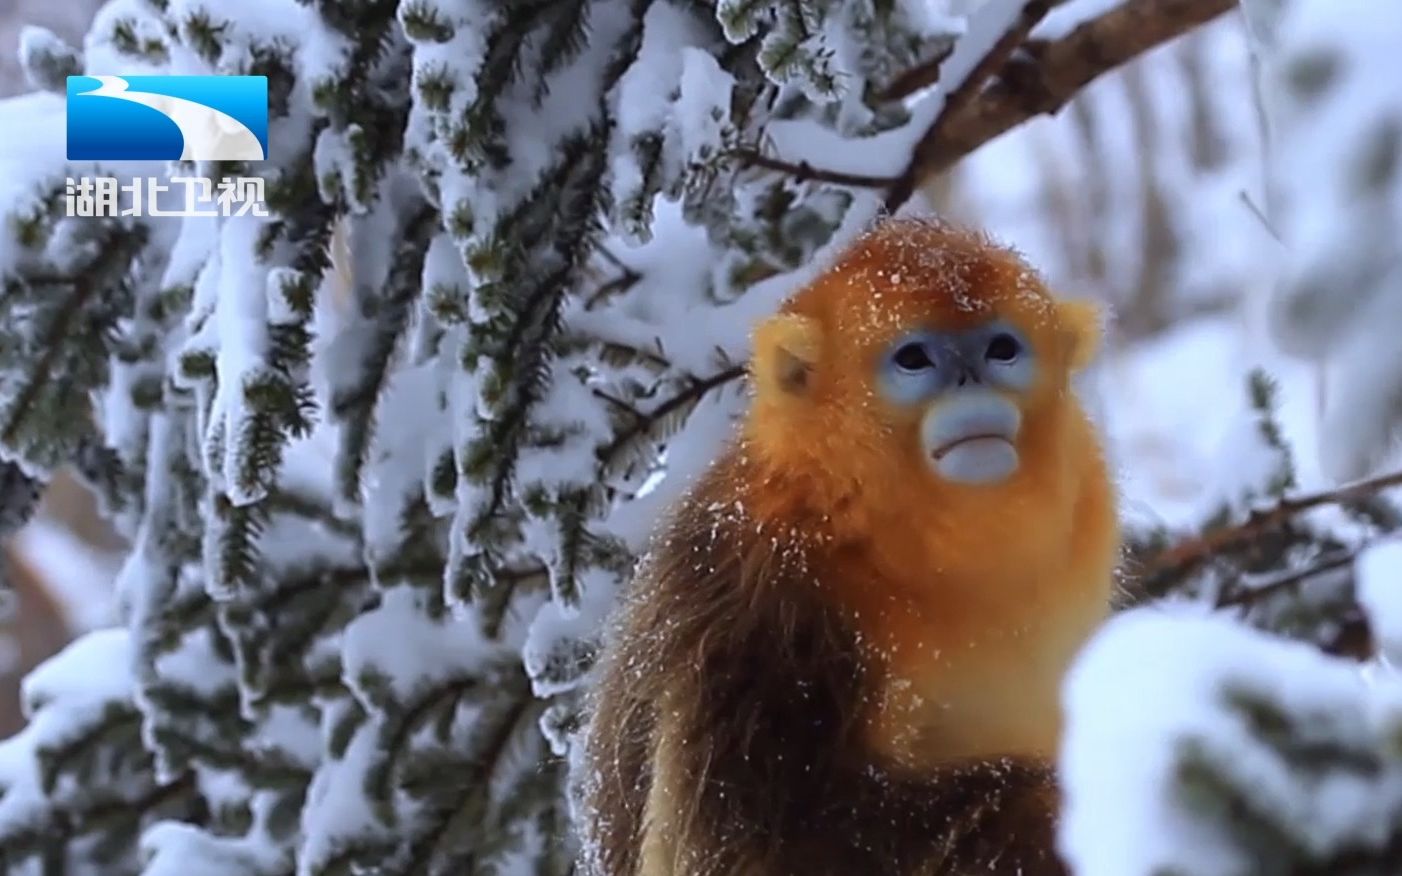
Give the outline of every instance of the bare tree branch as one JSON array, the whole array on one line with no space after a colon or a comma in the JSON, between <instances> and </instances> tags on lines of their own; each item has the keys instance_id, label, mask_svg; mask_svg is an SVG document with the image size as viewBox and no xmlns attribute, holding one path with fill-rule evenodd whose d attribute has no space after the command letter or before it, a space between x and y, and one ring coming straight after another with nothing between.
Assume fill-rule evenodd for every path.
<instances>
[{"instance_id":1,"label":"bare tree branch","mask_svg":"<svg viewBox=\"0 0 1402 876\"><path fill-rule=\"evenodd\" d=\"M744 164L786 173L800 182L813 180L847 186L862 188L886 188L898 181L893 177L856 174L814 167L806 161L790 162L765 155L754 149L736 149L729 154Z\"/></svg>"},{"instance_id":2,"label":"bare tree branch","mask_svg":"<svg viewBox=\"0 0 1402 876\"><path fill-rule=\"evenodd\" d=\"M908 167L888 193L885 206L892 211L902 205L923 180L946 169L982 145L1035 116L1054 113L1078 91L1093 80L1145 52L1219 16L1236 6L1236 0L1127 0L1119 6L1078 26L1064 38L1042 43L1025 43L1028 18L1033 26L1045 15L1047 3L1030 3L1019 22L982 61L1003 65L1001 72L986 89L961 100L957 91L916 147ZM988 75L987 70L975 70L984 77L971 76L964 84L976 89ZM1020 43L1027 50L1028 58L1011 57Z\"/></svg>"},{"instance_id":3,"label":"bare tree branch","mask_svg":"<svg viewBox=\"0 0 1402 876\"><path fill-rule=\"evenodd\" d=\"M928 87L938 84L943 64L952 53L953 45L926 61L898 75L880 94L880 99L884 101L894 101L902 99ZM1048 11L1064 4L1069 0L1047 0L1043 4Z\"/></svg>"},{"instance_id":4,"label":"bare tree branch","mask_svg":"<svg viewBox=\"0 0 1402 876\"><path fill-rule=\"evenodd\" d=\"M1139 576L1146 579L1183 574L1222 554L1248 545L1263 535L1288 523L1303 512L1328 505L1338 505L1370 498L1387 489L1402 486L1402 470L1311 494L1282 500L1269 509L1253 513L1242 523L1212 531L1203 536L1179 542L1146 561Z\"/></svg>"},{"instance_id":5,"label":"bare tree branch","mask_svg":"<svg viewBox=\"0 0 1402 876\"><path fill-rule=\"evenodd\" d=\"M745 376L747 372L747 365L734 365L702 379L694 379L688 387L644 414L631 426L620 431L610 443L599 451L599 459L608 466L629 443L652 428L665 417L687 405L695 403L708 393Z\"/></svg>"},{"instance_id":6,"label":"bare tree branch","mask_svg":"<svg viewBox=\"0 0 1402 876\"><path fill-rule=\"evenodd\" d=\"M1002 35L956 88L947 94L944 104L936 118L918 144L906 169L891 186L886 197L886 207L893 211L907 200L925 175L922 154L930 148L930 144L937 144L945 140L945 131L975 99L979 95L988 79L1002 69L1016 50L1025 42L1033 29L1050 11L1051 3L1046 0L1033 0L1024 6L1016 22Z\"/></svg>"},{"instance_id":7,"label":"bare tree branch","mask_svg":"<svg viewBox=\"0 0 1402 876\"><path fill-rule=\"evenodd\" d=\"M1357 559L1360 549L1348 549L1332 554L1296 571L1286 573L1264 583L1247 588L1236 588L1218 598L1216 604L1218 608L1241 607L1250 607L1277 593L1298 586L1311 579L1330 572L1343 570L1351 566Z\"/></svg>"},{"instance_id":8,"label":"bare tree branch","mask_svg":"<svg viewBox=\"0 0 1402 876\"><path fill-rule=\"evenodd\" d=\"M940 74L943 64L953 52L953 45L950 45L925 62L901 73L880 93L881 101L893 102L904 98L924 89L938 84Z\"/></svg>"},{"instance_id":9,"label":"bare tree branch","mask_svg":"<svg viewBox=\"0 0 1402 876\"><path fill-rule=\"evenodd\" d=\"M1223 14L1237 5L1236 0L1130 0L1085 22L1060 39L1045 42L1028 39L1032 31L1061 0L1033 0L1024 7L1016 23L989 50L960 85L947 96L943 108L917 144L904 171L896 177L873 176L812 167L808 162L787 162L750 149L734 151L734 157L748 164L789 174L801 181L813 180L862 188L886 188L885 207L893 212L906 202L918 186L996 137L1039 114L1054 114L1083 87L1110 70ZM896 78L883 97L903 97L937 82L943 55Z\"/></svg>"}]
</instances>

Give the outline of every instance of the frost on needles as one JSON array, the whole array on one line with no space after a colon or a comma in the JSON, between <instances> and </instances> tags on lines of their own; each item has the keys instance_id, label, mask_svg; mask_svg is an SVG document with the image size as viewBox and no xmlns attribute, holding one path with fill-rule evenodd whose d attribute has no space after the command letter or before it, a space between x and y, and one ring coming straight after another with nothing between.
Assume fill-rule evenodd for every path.
<instances>
[{"instance_id":1,"label":"frost on needles","mask_svg":"<svg viewBox=\"0 0 1402 876\"><path fill-rule=\"evenodd\" d=\"M7 871L185 874L192 860L207 874L565 873L573 856L565 785L567 744L598 627L662 503L711 455L739 404L746 328L840 227L872 216L874 197L733 164L730 150L755 145L773 119L847 138L902 124L905 111L874 105L875 85L949 45L957 22L913 4L767 3L679 4L626 0L507 5L480 1L114 0L103 7L80 51L37 29L26 33L23 58L33 86L58 92L68 72L261 74L270 78L270 160L259 165L156 168L168 174L265 176L271 217L69 219L61 213L66 176L149 175L151 164L64 164L61 96L30 95L0 106L8 125L35 131L31 141L1 148L0 428L7 513L22 519L35 491L58 467L73 466L91 483L133 547L117 582L123 626L81 638L28 681L29 729L0 746L0 859Z\"/></svg>"}]
</instances>

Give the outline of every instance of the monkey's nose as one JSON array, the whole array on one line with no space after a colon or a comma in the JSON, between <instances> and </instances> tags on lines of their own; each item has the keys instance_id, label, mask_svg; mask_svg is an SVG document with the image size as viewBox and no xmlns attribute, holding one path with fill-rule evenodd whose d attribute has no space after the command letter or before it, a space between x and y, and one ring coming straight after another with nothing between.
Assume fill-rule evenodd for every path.
<instances>
[{"instance_id":1,"label":"monkey's nose","mask_svg":"<svg viewBox=\"0 0 1402 876\"><path fill-rule=\"evenodd\" d=\"M966 366L961 366L959 372L957 380L957 385L963 387L970 383L979 383L978 375Z\"/></svg>"}]
</instances>

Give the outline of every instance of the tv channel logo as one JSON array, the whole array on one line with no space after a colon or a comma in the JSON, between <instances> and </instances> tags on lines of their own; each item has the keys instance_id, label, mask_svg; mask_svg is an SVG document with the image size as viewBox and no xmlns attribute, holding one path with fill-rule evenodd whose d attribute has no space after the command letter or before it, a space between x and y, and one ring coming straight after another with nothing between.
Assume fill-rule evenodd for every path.
<instances>
[{"instance_id":1,"label":"tv channel logo","mask_svg":"<svg viewBox=\"0 0 1402 876\"><path fill-rule=\"evenodd\" d=\"M137 160L254 161L267 159L268 131L268 89L266 76L174 75L109 76L68 76L67 81L67 157L71 160Z\"/></svg>"}]
</instances>

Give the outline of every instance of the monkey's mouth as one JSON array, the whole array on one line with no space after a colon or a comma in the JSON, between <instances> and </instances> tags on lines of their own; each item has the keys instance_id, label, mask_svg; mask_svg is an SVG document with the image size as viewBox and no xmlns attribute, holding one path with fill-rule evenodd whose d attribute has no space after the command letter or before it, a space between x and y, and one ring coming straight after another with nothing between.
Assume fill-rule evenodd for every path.
<instances>
[{"instance_id":1,"label":"monkey's mouth","mask_svg":"<svg viewBox=\"0 0 1402 876\"><path fill-rule=\"evenodd\" d=\"M1015 441L1021 426L1021 412L1007 399L986 390L967 390L932 406L923 419L921 426L921 440L926 450L931 468L942 480L971 485L988 485L1004 481L1018 469L1019 456Z\"/></svg>"},{"instance_id":2,"label":"monkey's mouth","mask_svg":"<svg viewBox=\"0 0 1402 876\"><path fill-rule=\"evenodd\" d=\"M1007 435L988 432L967 435L940 445L931 455L932 467L943 480L972 485L989 485L1001 482L1013 474L1019 463L1019 456L1013 440Z\"/></svg>"},{"instance_id":3,"label":"monkey's mouth","mask_svg":"<svg viewBox=\"0 0 1402 876\"><path fill-rule=\"evenodd\" d=\"M959 438L936 448L932 454L933 459L938 462L954 450L971 445L984 446L991 448L1000 445L1012 446L1012 439L1004 434L990 433L975 434Z\"/></svg>"}]
</instances>

